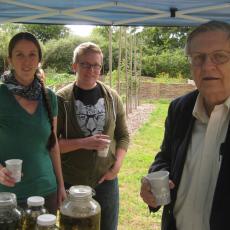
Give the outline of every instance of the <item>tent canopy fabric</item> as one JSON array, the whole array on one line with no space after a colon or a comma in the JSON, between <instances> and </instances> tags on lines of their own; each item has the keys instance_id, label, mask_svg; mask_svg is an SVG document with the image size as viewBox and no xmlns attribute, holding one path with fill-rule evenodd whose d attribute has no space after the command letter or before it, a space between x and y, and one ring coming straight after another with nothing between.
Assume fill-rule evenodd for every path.
<instances>
[{"instance_id":1,"label":"tent canopy fabric","mask_svg":"<svg viewBox=\"0 0 230 230\"><path fill-rule=\"evenodd\" d=\"M121 0L117 1L107 0L0 0L0 24L11 22L28 23L63 24L88 25L109 25L150 26L154 25L159 26L193 26L212 20L218 20L228 22L230 23L230 1L216 0Z\"/></svg>"}]
</instances>

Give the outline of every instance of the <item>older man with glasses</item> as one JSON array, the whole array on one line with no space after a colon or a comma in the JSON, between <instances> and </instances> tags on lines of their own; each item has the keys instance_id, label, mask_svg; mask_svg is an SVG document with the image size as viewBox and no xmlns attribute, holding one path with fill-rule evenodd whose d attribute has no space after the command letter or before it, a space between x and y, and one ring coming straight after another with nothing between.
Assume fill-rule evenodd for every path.
<instances>
[{"instance_id":1,"label":"older man with glasses","mask_svg":"<svg viewBox=\"0 0 230 230\"><path fill-rule=\"evenodd\" d=\"M103 56L101 49L95 44L90 42L80 44L74 51L73 60L73 69L77 77L76 81L64 87L57 92L59 109L58 118L58 131L59 143L61 155L63 174L66 189L73 185L88 185L95 189L96 193L95 198L101 206L101 230L116 230L118 222L119 198L118 180L117 177L127 150L129 141L129 137L124 110L121 99L116 92L98 80L102 66Z\"/></svg>"},{"instance_id":2,"label":"older man with glasses","mask_svg":"<svg viewBox=\"0 0 230 230\"><path fill-rule=\"evenodd\" d=\"M164 206L162 218L162 230L220 230L229 228L230 186L230 130L229 126L230 112L230 25L226 23L216 21L212 21L201 25L193 30L187 40L186 51L190 65L191 73L197 87L196 91L176 99L170 104L166 121L164 139L161 148L154 161L150 167L149 172L164 170L170 171L171 204ZM151 193L149 184L147 180L143 179L140 194L145 203L149 205L151 211L156 211L160 208L156 206L155 196Z\"/></svg>"}]
</instances>

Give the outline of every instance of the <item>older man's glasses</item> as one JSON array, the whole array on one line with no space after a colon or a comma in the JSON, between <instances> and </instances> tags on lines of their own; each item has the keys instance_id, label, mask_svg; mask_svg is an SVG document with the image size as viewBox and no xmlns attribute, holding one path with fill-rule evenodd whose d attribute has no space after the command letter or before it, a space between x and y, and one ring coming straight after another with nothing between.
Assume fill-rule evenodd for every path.
<instances>
[{"instance_id":1,"label":"older man's glasses","mask_svg":"<svg viewBox=\"0 0 230 230\"><path fill-rule=\"evenodd\" d=\"M218 65L226 63L230 60L230 52L226 51L215 51L207 54L205 53L195 53L188 56L188 59L191 65L194 66L199 67L203 65L207 59L209 57L212 63L216 65Z\"/></svg>"},{"instance_id":2,"label":"older man's glasses","mask_svg":"<svg viewBox=\"0 0 230 230\"><path fill-rule=\"evenodd\" d=\"M82 68L84 69L88 69L88 70L92 69L96 71L97 71L101 70L102 66L99 64L90 64L86 62L83 62L79 63Z\"/></svg>"}]
</instances>

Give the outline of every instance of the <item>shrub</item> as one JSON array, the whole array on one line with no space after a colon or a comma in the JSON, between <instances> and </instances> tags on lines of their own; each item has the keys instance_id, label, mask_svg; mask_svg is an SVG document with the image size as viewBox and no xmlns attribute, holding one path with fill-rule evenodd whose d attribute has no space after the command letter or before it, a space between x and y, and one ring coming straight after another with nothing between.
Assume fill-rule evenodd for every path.
<instances>
[{"instance_id":1,"label":"shrub","mask_svg":"<svg viewBox=\"0 0 230 230\"><path fill-rule=\"evenodd\" d=\"M65 72L72 73L72 62L73 52L76 46L80 44L82 41L83 43L82 38L76 36L74 37L70 37L57 40L52 40L46 43L45 48L43 62L43 68L48 68L53 69L58 72Z\"/></svg>"},{"instance_id":2,"label":"shrub","mask_svg":"<svg viewBox=\"0 0 230 230\"><path fill-rule=\"evenodd\" d=\"M2 56L0 56L0 76L4 71L4 61Z\"/></svg>"},{"instance_id":3,"label":"shrub","mask_svg":"<svg viewBox=\"0 0 230 230\"><path fill-rule=\"evenodd\" d=\"M179 49L177 49L173 51L171 50L163 51L163 52L159 54L155 54L148 56L144 56L143 59L142 71L143 75L151 76L155 77L161 73L166 73L170 76L168 77L176 78L181 75L185 78L188 78L190 75L189 66L183 52L183 50Z\"/></svg>"}]
</instances>

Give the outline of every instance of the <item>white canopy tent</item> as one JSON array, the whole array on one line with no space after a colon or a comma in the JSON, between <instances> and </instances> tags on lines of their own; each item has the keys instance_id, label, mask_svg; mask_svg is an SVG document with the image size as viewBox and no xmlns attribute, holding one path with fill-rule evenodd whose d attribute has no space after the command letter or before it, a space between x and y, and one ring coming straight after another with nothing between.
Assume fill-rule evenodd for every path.
<instances>
[{"instance_id":1,"label":"white canopy tent","mask_svg":"<svg viewBox=\"0 0 230 230\"><path fill-rule=\"evenodd\" d=\"M149 26L153 25L164 26L174 26L195 25L212 20L220 20L230 22L230 2L222 0L146 0L120 0L118 1L106 0L40 0L0 0L0 23L14 22L27 23L69 24L86 25L118 25L141 26Z\"/></svg>"}]
</instances>

